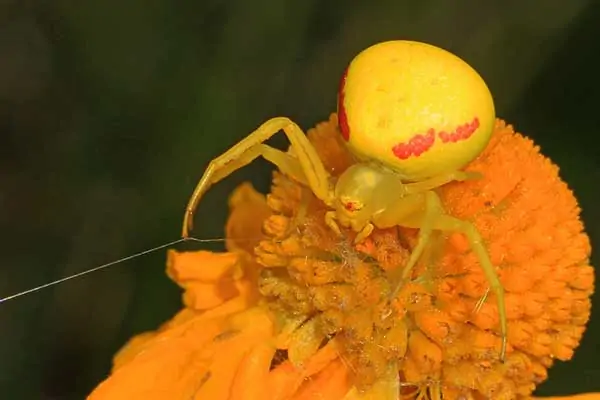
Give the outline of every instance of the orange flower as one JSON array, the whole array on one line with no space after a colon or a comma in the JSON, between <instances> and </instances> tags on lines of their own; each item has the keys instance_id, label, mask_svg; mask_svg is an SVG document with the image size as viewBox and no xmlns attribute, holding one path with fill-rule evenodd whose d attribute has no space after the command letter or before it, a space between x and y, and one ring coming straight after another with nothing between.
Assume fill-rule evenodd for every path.
<instances>
[{"instance_id":1,"label":"orange flower","mask_svg":"<svg viewBox=\"0 0 600 400\"><path fill-rule=\"evenodd\" d=\"M483 179L446 185L438 191L449 213L472 222L479 228L506 291L509 344L505 363L499 362L500 339L496 301L491 293L486 298L487 280L462 235L437 236L417 268L413 282L403 285L391 307L388 300L396 277L415 243L415 231L403 228L379 230L359 246L338 238L324 225L324 206L305 188L276 171L271 192L265 199L247 184L237 189L230 200L231 214L227 226L227 253L169 251L167 274L185 289L183 310L156 331L137 336L116 355L112 374L90 395L89 400L120 399L398 399L438 399L529 398L537 385L547 378L547 370L555 360L569 360L579 342L589 317L594 274L589 262L590 243L583 231L576 199L558 176L558 170L532 143L499 120L488 148L467 169L482 172ZM351 164L351 158L338 140L336 115L307 133L332 175L338 175ZM580 399L600 398L590 394Z\"/></svg>"}]
</instances>

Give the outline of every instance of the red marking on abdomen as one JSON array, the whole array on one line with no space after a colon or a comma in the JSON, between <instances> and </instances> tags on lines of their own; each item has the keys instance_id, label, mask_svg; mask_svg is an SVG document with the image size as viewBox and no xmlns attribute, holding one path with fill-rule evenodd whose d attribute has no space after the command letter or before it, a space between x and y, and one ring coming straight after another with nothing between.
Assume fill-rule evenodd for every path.
<instances>
[{"instance_id":1,"label":"red marking on abdomen","mask_svg":"<svg viewBox=\"0 0 600 400\"><path fill-rule=\"evenodd\" d=\"M407 142L403 142L399 143L392 148L392 151L396 157L403 160L412 157L410 156L418 157L427 151L433 146L436 136L440 138L443 143L454 143L459 141L468 139L476 131L480 124L479 120L476 116L472 121L459 126L452 132L441 131L436 134L434 128L430 128L426 134L418 134L414 136Z\"/></svg>"},{"instance_id":2,"label":"red marking on abdomen","mask_svg":"<svg viewBox=\"0 0 600 400\"><path fill-rule=\"evenodd\" d=\"M407 142L403 142L396 145L392 149L394 155L400 159L407 159L412 156L418 157L423 153L430 149L433 145L435 141L435 132L433 128L430 128L426 134L418 134L414 136Z\"/></svg>"},{"instance_id":3,"label":"red marking on abdomen","mask_svg":"<svg viewBox=\"0 0 600 400\"><path fill-rule=\"evenodd\" d=\"M348 123L347 116L344 105L345 95L344 91L348 69L348 67L344 72L341 79L339 88L338 97L338 122L341 133L345 141L348 141L350 136L350 131Z\"/></svg>"},{"instance_id":4,"label":"red marking on abdomen","mask_svg":"<svg viewBox=\"0 0 600 400\"><path fill-rule=\"evenodd\" d=\"M457 127L453 132L448 132L442 131L438 133L438 137L442 140L443 143L453 142L452 143L467 139L476 131L480 124L478 119L476 116L470 123L466 123Z\"/></svg>"}]
</instances>

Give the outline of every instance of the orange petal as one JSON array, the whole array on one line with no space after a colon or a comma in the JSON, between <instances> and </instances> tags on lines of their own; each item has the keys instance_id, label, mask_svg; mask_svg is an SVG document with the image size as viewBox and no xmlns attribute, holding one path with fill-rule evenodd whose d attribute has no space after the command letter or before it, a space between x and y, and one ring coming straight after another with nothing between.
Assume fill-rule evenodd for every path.
<instances>
[{"instance_id":1,"label":"orange petal","mask_svg":"<svg viewBox=\"0 0 600 400\"><path fill-rule=\"evenodd\" d=\"M183 301L186 307L198 310L212 309L222 304L226 301L239 295L247 294L251 292L249 285L251 283L241 280L228 280L217 283L219 284L198 282L194 282L184 285L186 291L183 297Z\"/></svg>"},{"instance_id":2,"label":"orange petal","mask_svg":"<svg viewBox=\"0 0 600 400\"><path fill-rule=\"evenodd\" d=\"M269 372L270 365L276 350L272 344L265 342L257 345L244 356L236 373L232 386L230 400L264 400L268 396L266 383Z\"/></svg>"},{"instance_id":3,"label":"orange petal","mask_svg":"<svg viewBox=\"0 0 600 400\"><path fill-rule=\"evenodd\" d=\"M298 389L302 384L304 380L314 375L319 373L339 357L339 351L336 339L330 341L313 356L306 361L305 365L301 368L295 367L289 360L282 363L269 374L267 385L269 394L273 400L281 400L290 398Z\"/></svg>"},{"instance_id":4,"label":"orange petal","mask_svg":"<svg viewBox=\"0 0 600 400\"><path fill-rule=\"evenodd\" d=\"M343 399L350 389L351 385L349 379L348 372L343 362L338 359L331 363L323 370L306 381L292 398L294 400L306 400L321 399L334 400Z\"/></svg>"},{"instance_id":5,"label":"orange petal","mask_svg":"<svg viewBox=\"0 0 600 400\"><path fill-rule=\"evenodd\" d=\"M139 353L140 353L145 346L156 336L156 332L144 332L146 333L139 334L130 339L128 343L123 347L119 351L115 356L113 360L113 369L117 369L122 365L128 362Z\"/></svg>"},{"instance_id":6,"label":"orange petal","mask_svg":"<svg viewBox=\"0 0 600 400\"><path fill-rule=\"evenodd\" d=\"M120 366L108 379L101 383L87 400L119 400L133 399L158 400L166 398L191 398L197 387L202 386L208 373L209 359L203 359L201 347L207 338L215 337L222 329L218 320L211 323L203 323L196 342L183 335L175 336L164 335L161 339L153 340L146 344L145 348L126 364ZM194 328L192 323L188 328Z\"/></svg>"},{"instance_id":7,"label":"orange petal","mask_svg":"<svg viewBox=\"0 0 600 400\"><path fill-rule=\"evenodd\" d=\"M233 336L227 337L219 343L215 352L215 357L211 360L210 369L210 376L195 393L193 399L200 400L208 399L215 400L229 400L236 373L239 368L244 368L241 364L249 350L255 346L269 341L273 333L273 327L269 315L261 309L256 308L234 316L228 324ZM240 329L238 334L235 329Z\"/></svg>"},{"instance_id":8,"label":"orange petal","mask_svg":"<svg viewBox=\"0 0 600 400\"><path fill-rule=\"evenodd\" d=\"M254 249L264 237L262 230L263 222L273 213L267 205L265 196L257 192L250 183L245 183L237 187L228 200L231 212L225 228L227 237L226 246L229 251L238 250L242 250L250 254L254 254Z\"/></svg>"},{"instance_id":9,"label":"orange petal","mask_svg":"<svg viewBox=\"0 0 600 400\"><path fill-rule=\"evenodd\" d=\"M302 379L301 374L293 366L289 361L286 361L273 370L269 375L266 384L268 392L270 396L269 400L280 400L289 399L297 389L301 383Z\"/></svg>"},{"instance_id":10,"label":"orange petal","mask_svg":"<svg viewBox=\"0 0 600 400\"><path fill-rule=\"evenodd\" d=\"M584 393L586 394L581 394L568 396L548 397L535 397L532 399L545 400L600 400L600 393Z\"/></svg>"},{"instance_id":11,"label":"orange petal","mask_svg":"<svg viewBox=\"0 0 600 400\"><path fill-rule=\"evenodd\" d=\"M168 251L167 266L167 274L171 279L180 284L190 280L211 283L224 279L240 278L242 270L240 265L239 254L230 252L224 253L215 253L208 251L196 251L178 252L174 250Z\"/></svg>"}]
</instances>

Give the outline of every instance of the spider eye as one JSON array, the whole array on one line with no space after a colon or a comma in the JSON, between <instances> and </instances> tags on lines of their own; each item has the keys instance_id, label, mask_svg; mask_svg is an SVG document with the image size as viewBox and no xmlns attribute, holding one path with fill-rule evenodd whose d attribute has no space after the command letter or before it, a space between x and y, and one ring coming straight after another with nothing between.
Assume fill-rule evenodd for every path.
<instances>
[{"instance_id":1,"label":"spider eye","mask_svg":"<svg viewBox=\"0 0 600 400\"><path fill-rule=\"evenodd\" d=\"M362 209L363 205L357 202L351 201L343 201L342 203L344 207L346 210L351 212L358 211L361 209Z\"/></svg>"}]
</instances>

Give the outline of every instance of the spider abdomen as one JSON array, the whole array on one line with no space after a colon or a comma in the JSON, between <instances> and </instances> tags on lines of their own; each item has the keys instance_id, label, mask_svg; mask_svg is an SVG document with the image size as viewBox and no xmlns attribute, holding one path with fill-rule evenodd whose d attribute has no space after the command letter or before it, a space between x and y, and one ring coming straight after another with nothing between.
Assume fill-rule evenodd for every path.
<instances>
[{"instance_id":1,"label":"spider abdomen","mask_svg":"<svg viewBox=\"0 0 600 400\"><path fill-rule=\"evenodd\" d=\"M361 52L350 64L342 79L338 101L338 109L340 116L340 129L350 150L361 160L376 160L397 172L403 180L418 181L461 168L474 159L486 146L494 126L495 114L492 96L484 81L475 70L458 57L440 48L423 43L407 41L390 41L375 45Z\"/></svg>"}]
</instances>

